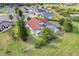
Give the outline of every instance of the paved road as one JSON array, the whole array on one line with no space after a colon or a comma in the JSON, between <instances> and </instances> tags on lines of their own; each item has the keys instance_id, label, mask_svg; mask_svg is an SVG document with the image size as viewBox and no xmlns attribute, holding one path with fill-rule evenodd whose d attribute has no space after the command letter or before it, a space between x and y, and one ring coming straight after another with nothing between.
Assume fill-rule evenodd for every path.
<instances>
[{"instance_id":1,"label":"paved road","mask_svg":"<svg viewBox=\"0 0 79 59\"><path fill-rule=\"evenodd\" d=\"M4 16L0 16L0 21L12 21L9 19L9 15L12 14L13 16L13 21L17 21L17 18L14 12L14 10L15 6L14 8L6 7L4 7L8 10L8 14ZM26 18L23 20L27 20L27 16L28 17L32 14L26 13L24 13L25 17Z\"/></svg>"},{"instance_id":2,"label":"paved road","mask_svg":"<svg viewBox=\"0 0 79 59\"><path fill-rule=\"evenodd\" d=\"M14 13L14 8L11 8L7 6L5 7L8 11L8 14L4 16L0 16L0 21L10 21L9 16L10 15L12 14L13 16L13 21L16 21L17 19L15 14Z\"/></svg>"},{"instance_id":3,"label":"paved road","mask_svg":"<svg viewBox=\"0 0 79 59\"><path fill-rule=\"evenodd\" d=\"M12 21L10 20L8 15L4 16L0 16L0 21ZM17 19L15 15L13 15L13 21L16 21Z\"/></svg>"}]
</instances>

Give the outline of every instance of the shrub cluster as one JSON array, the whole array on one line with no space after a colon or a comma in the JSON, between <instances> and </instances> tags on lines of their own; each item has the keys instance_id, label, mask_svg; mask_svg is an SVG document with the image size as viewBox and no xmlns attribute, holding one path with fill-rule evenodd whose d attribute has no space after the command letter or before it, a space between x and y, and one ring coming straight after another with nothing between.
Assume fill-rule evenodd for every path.
<instances>
[{"instance_id":1,"label":"shrub cluster","mask_svg":"<svg viewBox=\"0 0 79 59\"><path fill-rule=\"evenodd\" d=\"M72 32L73 30L73 26L71 20L68 20L68 19L64 21L64 31L68 32Z\"/></svg>"},{"instance_id":2,"label":"shrub cluster","mask_svg":"<svg viewBox=\"0 0 79 59\"><path fill-rule=\"evenodd\" d=\"M47 43L51 40L56 38L55 34L54 33L50 28L46 27L42 28L42 29L40 33L40 37L38 39L37 37L36 44L36 48L38 48L45 45Z\"/></svg>"}]
</instances>

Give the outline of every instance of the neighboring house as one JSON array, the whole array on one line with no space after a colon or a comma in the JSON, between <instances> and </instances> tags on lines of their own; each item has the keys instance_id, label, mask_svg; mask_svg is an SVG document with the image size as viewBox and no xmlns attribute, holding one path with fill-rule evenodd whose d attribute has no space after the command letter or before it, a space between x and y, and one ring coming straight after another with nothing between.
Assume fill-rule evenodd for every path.
<instances>
[{"instance_id":1,"label":"neighboring house","mask_svg":"<svg viewBox=\"0 0 79 59\"><path fill-rule=\"evenodd\" d=\"M42 8L37 8L35 12L35 14L39 16L41 14L46 12L48 11Z\"/></svg>"},{"instance_id":2,"label":"neighboring house","mask_svg":"<svg viewBox=\"0 0 79 59\"><path fill-rule=\"evenodd\" d=\"M25 6L21 6L23 7L20 7L20 10L25 13L28 13L29 11L28 12L29 8Z\"/></svg>"},{"instance_id":3,"label":"neighboring house","mask_svg":"<svg viewBox=\"0 0 79 59\"><path fill-rule=\"evenodd\" d=\"M52 15L53 16L51 12L44 12L46 13L41 13L38 15L44 18L52 19Z\"/></svg>"},{"instance_id":4,"label":"neighboring house","mask_svg":"<svg viewBox=\"0 0 79 59\"><path fill-rule=\"evenodd\" d=\"M57 28L60 26L56 25L55 25L50 22L46 22L45 24L44 22L44 26L48 27L49 28L53 31L54 31L55 34L57 32L61 29Z\"/></svg>"},{"instance_id":5,"label":"neighboring house","mask_svg":"<svg viewBox=\"0 0 79 59\"><path fill-rule=\"evenodd\" d=\"M46 10L44 9L38 9L39 14L41 12L46 12Z\"/></svg>"},{"instance_id":6,"label":"neighboring house","mask_svg":"<svg viewBox=\"0 0 79 59\"><path fill-rule=\"evenodd\" d=\"M37 13L39 16L39 14L47 12L45 9L37 9Z\"/></svg>"},{"instance_id":7,"label":"neighboring house","mask_svg":"<svg viewBox=\"0 0 79 59\"><path fill-rule=\"evenodd\" d=\"M39 36L40 32L43 27L47 27L51 29L51 30L55 32L59 31L59 29L54 25L50 22L49 22L47 18L41 18L39 19L33 18L25 23L28 25L26 26L30 28L28 29L30 29L32 34L36 36Z\"/></svg>"},{"instance_id":8,"label":"neighboring house","mask_svg":"<svg viewBox=\"0 0 79 59\"><path fill-rule=\"evenodd\" d=\"M12 27L12 22L6 21L1 21L0 24L0 30L1 32L5 32L6 31Z\"/></svg>"},{"instance_id":9,"label":"neighboring house","mask_svg":"<svg viewBox=\"0 0 79 59\"><path fill-rule=\"evenodd\" d=\"M21 10L25 12L25 13L29 13L30 14L39 16L43 18L53 19L52 18L53 14L51 14L53 13L43 8L35 8L34 6L32 7L27 8L29 7L21 7Z\"/></svg>"},{"instance_id":10,"label":"neighboring house","mask_svg":"<svg viewBox=\"0 0 79 59\"><path fill-rule=\"evenodd\" d=\"M34 14L34 16L37 12L37 8L29 8L29 13Z\"/></svg>"}]
</instances>

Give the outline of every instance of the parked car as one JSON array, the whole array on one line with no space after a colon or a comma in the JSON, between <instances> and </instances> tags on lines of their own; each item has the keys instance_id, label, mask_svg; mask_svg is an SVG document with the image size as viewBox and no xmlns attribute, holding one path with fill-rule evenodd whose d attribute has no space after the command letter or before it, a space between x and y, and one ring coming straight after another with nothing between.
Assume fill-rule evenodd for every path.
<instances>
[{"instance_id":1,"label":"parked car","mask_svg":"<svg viewBox=\"0 0 79 59\"><path fill-rule=\"evenodd\" d=\"M12 22L10 21L1 21L0 24L0 30L1 32L5 32L6 31L12 27Z\"/></svg>"}]
</instances>

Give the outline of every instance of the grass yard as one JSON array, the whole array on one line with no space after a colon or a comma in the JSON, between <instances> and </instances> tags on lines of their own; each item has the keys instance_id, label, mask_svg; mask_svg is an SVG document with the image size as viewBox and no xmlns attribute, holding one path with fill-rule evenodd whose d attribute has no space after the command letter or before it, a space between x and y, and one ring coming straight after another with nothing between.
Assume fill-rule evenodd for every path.
<instances>
[{"instance_id":1,"label":"grass yard","mask_svg":"<svg viewBox=\"0 0 79 59\"><path fill-rule=\"evenodd\" d=\"M23 50L27 49L31 48L30 49L34 48L32 44L31 44L29 39L27 42L23 42L23 41L18 39L14 40L12 38L9 33L9 29L8 31L4 33L0 33L0 55L8 55L19 56L17 55L23 56L24 54ZM17 26L13 29L16 29L17 32ZM15 25L17 24L15 23L14 23Z\"/></svg>"},{"instance_id":2,"label":"grass yard","mask_svg":"<svg viewBox=\"0 0 79 59\"><path fill-rule=\"evenodd\" d=\"M52 55L50 56L55 55L79 55L79 50L78 52L79 48L79 38L78 40L79 36L78 35L69 33L65 33L60 42L51 42L51 44L47 47L49 48L38 49L30 52L28 55L40 55L38 56L42 55L46 55L44 56L48 55L46 56L50 55L48 56Z\"/></svg>"},{"instance_id":3,"label":"grass yard","mask_svg":"<svg viewBox=\"0 0 79 59\"><path fill-rule=\"evenodd\" d=\"M30 53L27 54L30 55L36 55L34 56L38 55L41 56L39 55L43 56L41 55L45 56L43 55L47 56L45 55L49 56L52 55L50 56L55 55L79 55L79 34L77 33L64 33L64 34L60 39L53 41L47 46L49 48L44 48L35 50L30 52ZM74 26L78 26L79 28L79 24L77 23L72 23L76 25Z\"/></svg>"},{"instance_id":4,"label":"grass yard","mask_svg":"<svg viewBox=\"0 0 79 59\"><path fill-rule=\"evenodd\" d=\"M50 44L48 44L44 47L40 49L34 49L34 45L29 42L31 41L24 42L20 40L15 40L17 41L12 40L12 39L8 34L8 32L6 32L1 34L0 35L0 55L17 55L15 56L21 55L22 57L22 55L37 56L37 55L42 56L42 55L45 56L47 55L48 56L52 55L50 56L55 55L79 55L79 33L74 33L76 32L70 33L63 33L65 34L61 37L59 37L61 38L50 42ZM29 48L33 49L35 50L31 50L25 53L24 54L23 49L28 49ZM72 23L76 26L77 26L77 29L79 27L79 23L75 22Z\"/></svg>"}]
</instances>

